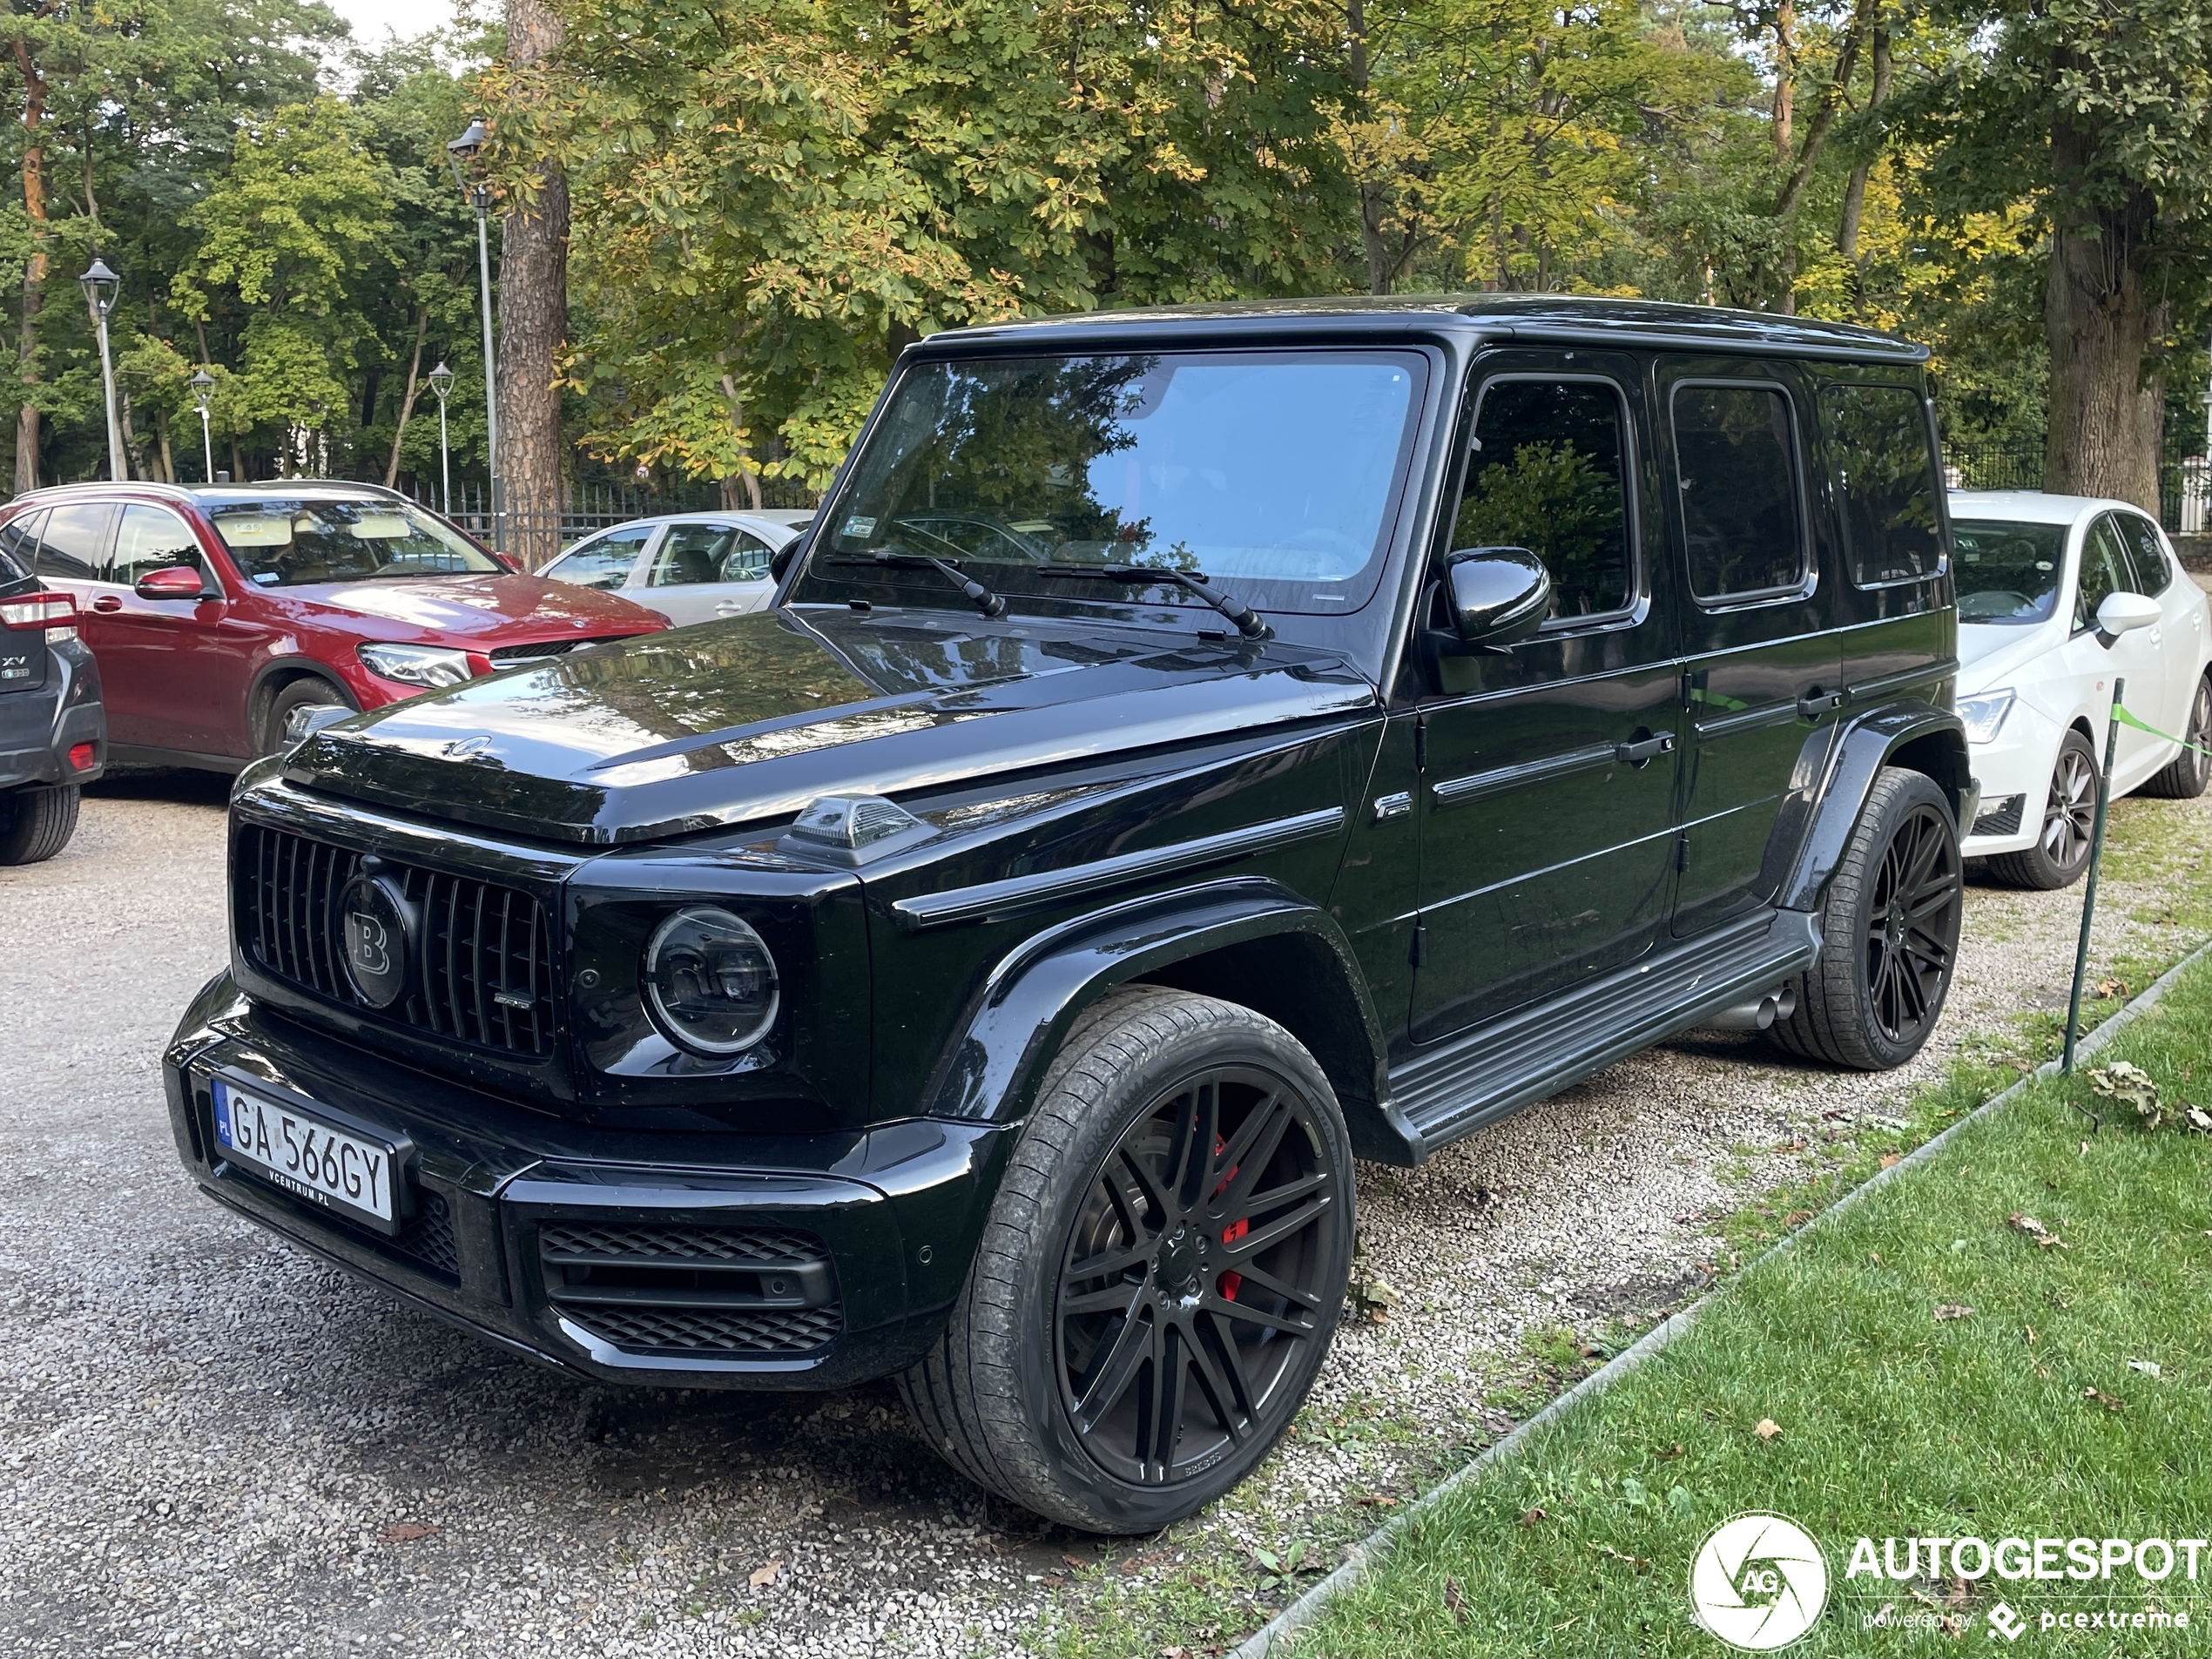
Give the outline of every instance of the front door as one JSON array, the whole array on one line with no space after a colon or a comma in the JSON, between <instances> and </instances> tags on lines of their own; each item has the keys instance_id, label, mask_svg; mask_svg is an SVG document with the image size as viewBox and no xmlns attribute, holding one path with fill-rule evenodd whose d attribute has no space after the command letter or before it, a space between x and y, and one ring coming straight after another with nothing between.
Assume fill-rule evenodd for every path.
<instances>
[{"instance_id":1,"label":"front door","mask_svg":"<svg viewBox=\"0 0 2212 1659\"><path fill-rule=\"evenodd\" d=\"M678 626L747 614L765 606L774 590L769 572L771 551L764 542L738 526L709 523L678 523L671 524L649 563L644 590L631 596Z\"/></svg>"},{"instance_id":2,"label":"front door","mask_svg":"<svg viewBox=\"0 0 2212 1659\"><path fill-rule=\"evenodd\" d=\"M177 565L197 570L207 592L220 593L192 527L165 507L133 502L125 506L95 609L99 616L99 658L109 696L124 695L128 732L118 722L116 741L203 755L246 754L239 744L253 664L252 637L263 631L229 620L223 599L146 599L135 593L134 583L152 570Z\"/></svg>"},{"instance_id":3,"label":"front door","mask_svg":"<svg viewBox=\"0 0 2212 1659\"><path fill-rule=\"evenodd\" d=\"M1831 630L1810 530L1805 405L1794 372L1778 364L1686 358L1664 361L1656 380L1669 426L1667 481L1676 550L1670 572L1685 654L1683 699L1689 708L1689 781L1672 932L1692 935L1770 901L1784 873L1766 853L1787 795L1813 779L1841 705L1841 649Z\"/></svg>"},{"instance_id":4,"label":"front door","mask_svg":"<svg viewBox=\"0 0 2212 1659\"><path fill-rule=\"evenodd\" d=\"M2094 674L2104 694L2098 701L2108 704L2116 680L2125 682L2122 704L2146 723L2174 732L2161 691L2163 625L2138 629L2117 637L2107 647L2098 637L2098 609L2112 593L2143 591L2118 514L2102 513L2089 526L2082 548L2072 646ZM2115 795L2128 791L2162 764L2167 744L2139 728L2121 725L2114 767ZM2101 755L2105 734L2098 733Z\"/></svg>"},{"instance_id":5,"label":"front door","mask_svg":"<svg viewBox=\"0 0 2212 1659\"><path fill-rule=\"evenodd\" d=\"M1553 579L1553 613L1537 637L1503 655L1436 655L1419 715L1420 893L1410 1035L1416 1043L1436 1039L1645 953L1664 925L1669 885L1680 732L1679 668L1663 608L1654 606L1646 558L1649 457L1637 361L1615 354L1506 351L1485 356L1451 547L1525 547L1542 559ZM1425 604L1420 627L1443 625Z\"/></svg>"}]
</instances>

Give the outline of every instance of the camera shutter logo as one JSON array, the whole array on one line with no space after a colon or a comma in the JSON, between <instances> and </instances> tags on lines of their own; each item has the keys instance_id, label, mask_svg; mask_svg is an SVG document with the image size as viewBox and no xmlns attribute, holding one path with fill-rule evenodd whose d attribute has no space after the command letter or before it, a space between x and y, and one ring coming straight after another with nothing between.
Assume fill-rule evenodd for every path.
<instances>
[{"instance_id":1,"label":"camera shutter logo","mask_svg":"<svg viewBox=\"0 0 2212 1659\"><path fill-rule=\"evenodd\" d=\"M1692 1561L1689 1590L1698 1623L1722 1642L1742 1651L1768 1653L1798 1641L1820 1617L1827 1597L1828 1571L1819 1546L1799 1525L1782 1516L1752 1511L1730 1519L1707 1536Z\"/></svg>"},{"instance_id":2,"label":"camera shutter logo","mask_svg":"<svg viewBox=\"0 0 2212 1659\"><path fill-rule=\"evenodd\" d=\"M395 880L362 873L347 884L341 899L342 934L347 977L361 998L371 1007L384 1009L400 1000L408 990L415 941L415 909Z\"/></svg>"}]
</instances>

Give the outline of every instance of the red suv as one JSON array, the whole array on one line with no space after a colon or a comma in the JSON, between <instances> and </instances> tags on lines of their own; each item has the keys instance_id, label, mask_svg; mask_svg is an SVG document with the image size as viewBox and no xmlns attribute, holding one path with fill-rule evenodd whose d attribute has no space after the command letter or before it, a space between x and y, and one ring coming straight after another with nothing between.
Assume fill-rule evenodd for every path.
<instances>
[{"instance_id":1,"label":"red suv","mask_svg":"<svg viewBox=\"0 0 2212 1659\"><path fill-rule=\"evenodd\" d=\"M287 481L190 489L152 483L64 486L29 493L0 508L0 536L28 555L47 586L73 593L105 688L111 759L235 771L307 728L307 711L334 706L363 711L583 645L657 631L667 624L651 611L609 594L530 576L396 492L359 483Z\"/></svg>"}]
</instances>

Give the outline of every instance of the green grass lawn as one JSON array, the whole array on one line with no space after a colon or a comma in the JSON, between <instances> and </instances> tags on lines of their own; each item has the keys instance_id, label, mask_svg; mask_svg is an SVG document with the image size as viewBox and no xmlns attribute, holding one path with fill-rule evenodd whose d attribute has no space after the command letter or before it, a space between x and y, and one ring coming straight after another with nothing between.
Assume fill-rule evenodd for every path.
<instances>
[{"instance_id":1,"label":"green grass lawn","mask_svg":"<svg viewBox=\"0 0 2212 1659\"><path fill-rule=\"evenodd\" d=\"M1822 1544L1831 1576L1827 1611L1798 1652L2212 1654L2212 1549L2199 1555L2196 1580L2143 1583L2126 1567L2105 1581L1907 1581L1845 1573L1857 1539L1917 1538L2205 1538L2212 1529L2212 1136L2108 1118L2100 1132L2067 1103L2096 1098L2080 1077L2041 1081L1784 1257L1753 1266L1720 1293L1691 1332L1539 1438L1527 1451L1415 1519L1394 1549L1290 1647L1296 1655L1719 1654L1727 1650L1692 1622L1686 1587L1691 1559L1707 1532L1733 1514L1764 1509L1795 1519ZM2123 1057L2149 1071L2168 1098L2212 1105L2212 961L2201 962L2089 1066ZM2042 1613L2136 1610L2188 1614L2188 1629L2042 1631ZM2001 1598L2030 1623L2018 1642L1994 1641L1986 1616ZM2040 1245L2013 1216L2033 1216L2066 1247Z\"/></svg>"}]
</instances>

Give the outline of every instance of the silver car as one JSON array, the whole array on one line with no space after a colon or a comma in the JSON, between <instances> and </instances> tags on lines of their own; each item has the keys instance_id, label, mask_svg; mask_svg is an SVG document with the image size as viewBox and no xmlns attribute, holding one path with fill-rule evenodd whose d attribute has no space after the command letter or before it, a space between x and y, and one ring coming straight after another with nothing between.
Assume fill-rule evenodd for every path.
<instances>
[{"instance_id":1,"label":"silver car","mask_svg":"<svg viewBox=\"0 0 2212 1659\"><path fill-rule=\"evenodd\" d=\"M659 614L677 626L749 614L766 607L776 588L772 560L798 538L812 513L786 510L682 514L633 520L590 535L570 547L542 572L547 577L617 593Z\"/></svg>"}]
</instances>

